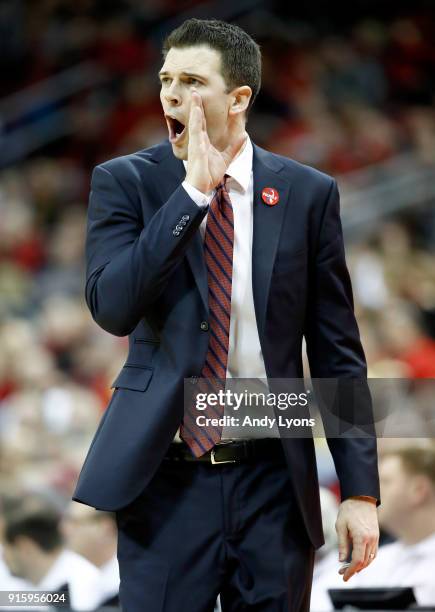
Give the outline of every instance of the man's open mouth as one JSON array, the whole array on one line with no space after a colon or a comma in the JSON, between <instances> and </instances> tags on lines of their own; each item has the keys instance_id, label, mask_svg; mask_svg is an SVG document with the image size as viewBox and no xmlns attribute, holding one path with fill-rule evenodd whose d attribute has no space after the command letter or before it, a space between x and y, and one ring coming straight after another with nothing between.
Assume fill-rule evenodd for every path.
<instances>
[{"instance_id":1,"label":"man's open mouth","mask_svg":"<svg viewBox=\"0 0 435 612\"><path fill-rule=\"evenodd\" d=\"M185 125L180 121L170 116L166 115L166 119L168 127L169 133L169 141L172 143L178 143L184 136L186 129Z\"/></svg>"}]
</instances>

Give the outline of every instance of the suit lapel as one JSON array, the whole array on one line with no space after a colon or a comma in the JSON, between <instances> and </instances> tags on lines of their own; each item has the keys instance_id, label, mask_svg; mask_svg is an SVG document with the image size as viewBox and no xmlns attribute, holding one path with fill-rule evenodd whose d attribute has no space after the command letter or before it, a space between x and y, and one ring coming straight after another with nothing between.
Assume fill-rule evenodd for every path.
<instances>
[{"instance_id":1,"label":"suit lapel","mask_svg":"<svg viewBox=\"0 0 435 612\"><path fill-rule=\"evenodd\" d=\"M258 330L261 340L264 332L267 304L273 267L277 251L280 234L289 197L290 187L289 181L279 174L283 167L282 162L276 157L254 144L253 165L254 186L253 199L253 234L252 257L252 273L253 295ZM279 202L273 206L266 205L262 199L262 190L267 187L271 187L277 190L279 194Z\"/></svg>"}]
</instances>

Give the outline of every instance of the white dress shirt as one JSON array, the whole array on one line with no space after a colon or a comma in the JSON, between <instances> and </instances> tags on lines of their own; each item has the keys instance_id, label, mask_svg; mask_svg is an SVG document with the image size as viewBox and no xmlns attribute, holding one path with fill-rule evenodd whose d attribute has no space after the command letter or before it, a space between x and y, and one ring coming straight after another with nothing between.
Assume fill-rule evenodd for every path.
<instances>
[{"instance_id":1,"label":"white dress shirt","mask_svg":"<svg viewBox=\"0 0 435 612\"><path fill-rule=\"evenodd\" d=\"M101 602L104 602L115 596L119 593L120 580L118 559L116 553L112 558L103 565L99 567L100 575L100 586Z\"/></svg>"},{"instance_id":2,"label":"white dress shirt","mask_svg":"<svg viewBox=\"0 0 435 612\"><path fill-rule=\"evenodd\" d=\"M67 582L69 588L71 608L75 610L93 610L98 607L101 601L100 584L100 572L95 566L82 556L70 550L64 549L60 554L50 569L34 590L55 591Z\"/></svg>"},{"instance_id":3,"label":"white dress shirt","mask_svg":"<svg viewBox=\"0 0 435 612\"><path fill-rule=\"evenodd\" d=\"M252 283L253 198L253 148L249 135L243 148L230 164L226 172L228 176L226 186L233 206L234 226L233 265L230 328L229 333L229 346L226 378L244 378L265 380L267 378L260 343L254 306ZM269 428L223 427L222 439L264 437L279 437L278 428ZM204 194L191 185L186 180L182 182L183 187L198 206L208 206L214 193ZM257 416L274 416L273 409L261 407L261 411ZM201 223L200 231L204 239L207 219L207 214ZM234 411L229 412L226 406L225 415L235 416ZM249 388L249 391L260 392L258 384L255 389ZM262 392L267 393L267 387L260 385ZM183 161L185 169L188 163Z\"/></svg>"},{"instance_id":4,"label":"white dress shirt","mask_svg":"<svg viewBox=\"0 0 435 612\"><path fill-rule=\"evenodd\" d=\"M311 611L316 612L328 612L334 609L327 591L334 588L395 587L413 587L417 603L422 606L435 606L435 583L434 579L435 559L435 533L414 545L407 545L399 541L380 547L376 559L366 568L345 583L337 573L340 566L338 562L338 553L334 551L321 561L315 569L314 574L311 602Z\"/></svg>"}]
</instances>

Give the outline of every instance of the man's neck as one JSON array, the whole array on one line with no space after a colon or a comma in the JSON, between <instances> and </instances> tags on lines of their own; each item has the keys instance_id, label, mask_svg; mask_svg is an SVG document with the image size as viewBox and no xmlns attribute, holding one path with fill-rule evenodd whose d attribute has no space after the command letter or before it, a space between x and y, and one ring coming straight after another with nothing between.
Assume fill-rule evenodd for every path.
<instances>
[{"instance_id":1,"label":"man's neck","mask_svg":"<svg viewBox=\"0 0 435 612\"><path fill-rule=\"evenodd\" d=\"M236 153L231 161L233 161L238 157L241 155L245 148L247 143L248 135L246 131L244 131L244 139L239 149Z\"/></svg>"},{"instance_id":2,"label":"man's neck","mask_svg":"<svg viewBox=\"0 0 435 612\"><path fill-rule=\"evenodd\" d=\"M102 545L94 549L93 554L91 555L86 555L89 561L99 568L103 567L107 563L112 559L116 552L117 548L116 542L108 541L106 545Z\"/></svg>"}]
</instances>

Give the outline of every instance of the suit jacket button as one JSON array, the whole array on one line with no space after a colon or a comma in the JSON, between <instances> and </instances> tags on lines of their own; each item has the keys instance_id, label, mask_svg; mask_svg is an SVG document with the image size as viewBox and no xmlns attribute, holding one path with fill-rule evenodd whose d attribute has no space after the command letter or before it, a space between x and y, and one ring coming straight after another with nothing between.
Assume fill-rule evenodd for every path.
<instances>
[{"instance_id":1,"label":"suit jacket button","mask_svg":"<svg viewBox=\"0 0 435 612\"><path fill-rule=\"evenodd\" d=\"M180 233L181 232L176 229L174 229L173 232L172 232L174 236L179 236Z\"/></svg>"},{"instance_id":2,"label":"suit jacket button","mask_svg":"<svg viewBox=\"0 0 435 612\"><path fill-rule=\"evenodd\" d=\"M183 226L182 226L178 224L175 229L178 231L182 231L183 230Z\"/></svg>"},{"instance_id":3,"label":"suit jacket button","mask_svg":"<svg viewBox=\"0 0 435 612\"><path fill-rule=\"evenodd\" d=\"M200 329L203 331L208 331L209 329L209 325L207 321L202 321L200 325Z\"/></svg>"},{"instance_id":4,"label":"suit jacket button","mask_svg":"<svg viewBox=\"0 0 435 612\"><path fill-rule=\"evenodd\" d=\"M190 218L190 216L186 214L184 215L183 215L181 219L185 221L188 221Z\"/></svg>"}]
</instances>

